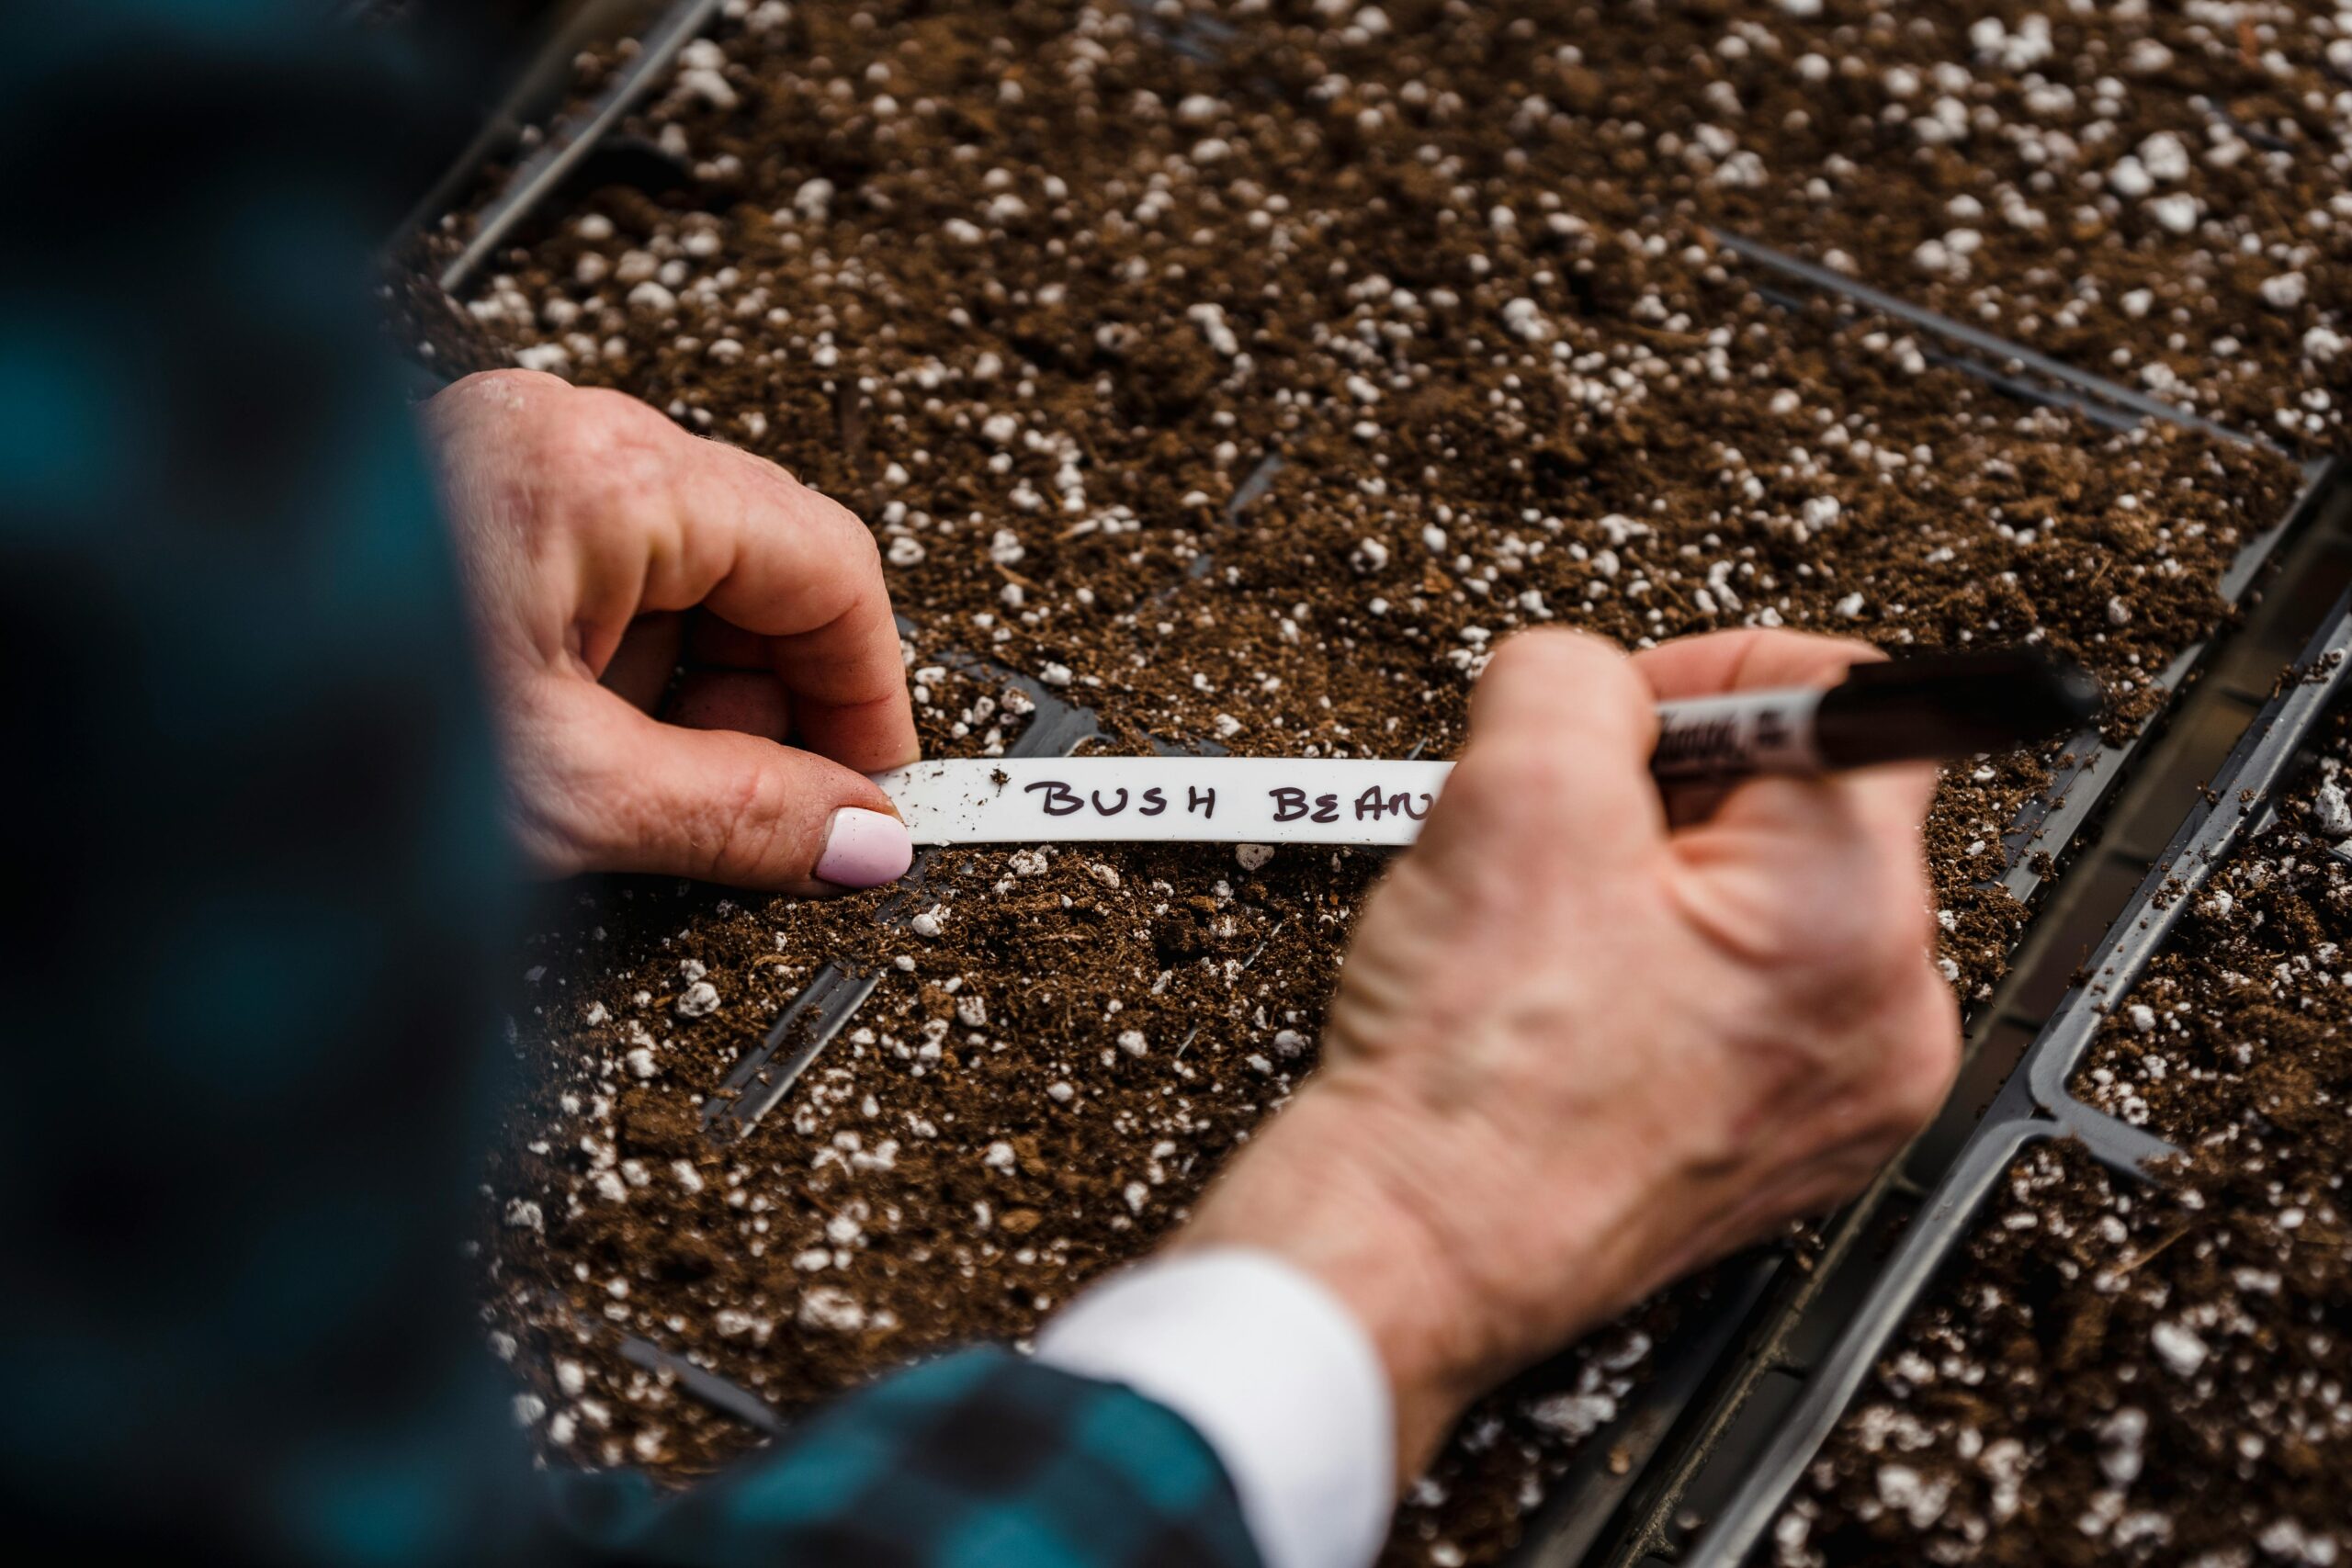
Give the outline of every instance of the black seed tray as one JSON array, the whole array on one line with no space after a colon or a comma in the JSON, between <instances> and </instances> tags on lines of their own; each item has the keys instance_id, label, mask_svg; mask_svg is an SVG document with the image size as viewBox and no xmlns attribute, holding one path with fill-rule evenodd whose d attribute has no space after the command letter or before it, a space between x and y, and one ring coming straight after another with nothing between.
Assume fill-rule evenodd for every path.
<instances>
[{"instance_id":1,"label":"black seed tray","mask_svg":"<svg viewBox=\"0 0 2352 1568\"><path fill-rule=\"evenodd\" d=\"M1687 1562L1713 1568L1744 1562L1765 1538L1790 1494L1887 1344L1938 1273L1972 1234L1975 1218L2018 1153L2041 1139L2072 1137L2112 1170L2144 1180L2148 1162L2181 1152L2175 1145L2074 1100L2067 1084L2106 1016L2140 979L2210 875L2251 829L2265 822L2277 797L2299 774L2306 743L2342 694L2352 652L2352 594L2346 594L2300 659L2287 686L2256 716L2200 803L2181 826L2095 954L2085 981L2069 992L2024 1055L1975 1133L1928 1199L1874 1282L1860 1313L1811 1379L1731 1500L1694 1546Z\"/></svg>"},{"instance_id":2,"label":"black seed tray","mask_svg":"<svg viewBox=\"0 0 2352 1568\"><path fill-rule=\"evenodd\" d=\"M1657 1347L1652 1377L1632 1396L1618 1419L1596 1436L1534 1517L1515 1561L1557 1568L1593 1560L1652 1461L1727 1360L1743 1353L1748 1326L1788 1259L1770 1249L1737 1261L1675 1337ZM2127 429L2150 417L2236 442L2266 445L2124 386L1925 310L1855 279L1716 229L1714 242L1798 290L1826 292L1855 308L1905 321L1951 345L1928 355L2024 402L2062 405L2107 428ZM643 31L639 51L594 100L560 118L481 210L470 242L437 277L445 290L460 290L487 256L557 195L718 10L718 0L675 0ZM838 961L821 966L755 1050L738 1062L705 1106L705 1133L722 1144L741 1137L788 1096L797 1078L852 1021L882 977L871 967ZM2119 744L2088 730L2064 745L2048 792L2025 806L2002 839L2004 869L1993 881L2026 903L2046 890L2064 857L2166 716ZM949 654L943 661L1018 686L1037 704L1031 725L1007 754L1026 757L1068 755L1102 734L1093 714L1030 677L979 657ZM1997 1103L1945 1188L1963 1178L1987 1184L2024 1143L2076 1130L2050 1113L2030 1121L2009 1113ZM2239 605L2281 544L2314 508L2328 466L2312 463L2300 501L2279 523L2246 543L2218 586L2226 601ZM680 1386L712 1407L772 1435L783 1421L760 1397L695 1368ZM1194 17L1166 23L1138 0L1129 0L1145 30L1179 54L1207 59L1231 34L1226 24ZM2118 1132L2092 1131L2095 1149L2133 1168L2156 1142L2118 1122ZM922 906L926 852L876 919L895 923ZM1262 493L1283 459L1272 453L1238 489L1226 516L1230 524ZM2175 696L2211 649L2203 642L2184 650L2155 680ZM486 146L444 188L463 189L493 151ZM675 1360L654 1345L628 1340L631 1353ZM1766 288L1767 298L1793 308L1799 295ZM1213 742L1185 748L1156 741L1162 750L1220 751ZM1975 1153L2014 1138L2000 1158ZM1193 578L1209 569L1206 552L1190 565ZM2109 1120L2076 1105L2080 1117ZM1881 1283L1894 1280L1899 1257Z\"/></svg>"}]
</instances>

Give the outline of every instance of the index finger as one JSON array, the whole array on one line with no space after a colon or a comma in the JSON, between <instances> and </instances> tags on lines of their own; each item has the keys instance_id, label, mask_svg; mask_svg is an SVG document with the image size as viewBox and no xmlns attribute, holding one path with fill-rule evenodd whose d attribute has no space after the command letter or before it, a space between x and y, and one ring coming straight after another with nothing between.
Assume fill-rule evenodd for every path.
<instances>
[{"instance_id":1,"label":"index finger","mask_svg":"<svg viewBox=\"0 0 2352 1568\"><path fill-rule=\"evenodd\" d=\"M1881 660L1886 656L1866 642L1815 634L1760 627L1721 631L1672 640L1633 654L1632 661L1660 702L1713 695L1736 691L1835 684L1855 662Z\"/></svg>"},{"instance_id":2,"label":"index finger","mask_svg":"<svg viewBox=\"0 0 2352 1568\"><path fill-rule=\"evenodd\" d=\"M900 647L877 548L871 532L849 511L763 459L719 444L686 436L699 450L679 467L675 501L685 528L726 531L724 569L700 597L711 611L742 631L770 639L776 676L790 694L797 731L805 747L865 773L903 765L921 756Z\"/></svg>"}]
</instances>

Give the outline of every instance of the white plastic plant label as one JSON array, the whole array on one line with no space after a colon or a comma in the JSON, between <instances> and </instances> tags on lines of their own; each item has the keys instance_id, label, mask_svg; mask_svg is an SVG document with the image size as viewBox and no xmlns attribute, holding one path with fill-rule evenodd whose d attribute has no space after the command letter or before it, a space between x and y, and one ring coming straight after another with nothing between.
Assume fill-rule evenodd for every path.
<instances>
[{"instance_id":1,"label":"white plastic plant label","mask_svg":"<svg viewBox=\"0 0 2352 1568\"><path fill-rule=\"evenodd\" d=\"M875 776L892 798L917 844L1056 841L1200 841L1278 844L1402 845L1412 842L1453 766L1451 762L1324 759L1176 758L937 759Z\"/></svg>"}]
</instances>

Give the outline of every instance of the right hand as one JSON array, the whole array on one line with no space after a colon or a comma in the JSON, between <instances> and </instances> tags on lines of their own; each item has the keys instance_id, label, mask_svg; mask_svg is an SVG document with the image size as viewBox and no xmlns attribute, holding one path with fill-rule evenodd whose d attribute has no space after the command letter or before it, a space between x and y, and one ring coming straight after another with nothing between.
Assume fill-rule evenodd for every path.
<instances>
[{"instance_id":1,"label":"right hand","mask_svg":"<svg viewBox=\"0 0 2352 1568\"><path fill-rule=\"evenodd\" d=\"M1853 1193L1939 1105L1958 1062L1955 999L1935 972L1920 829L1936 772L1920 763L1816 779L1761 778L1737 784L1702 823L1673 829L1648 769L1657 701L1747 688L1829 684L1871 650L1859 644L1766 630L1699 637L1630 658L1596 637L1543 630L1500 647L1475 694L1471 739L1419 840L1372 900L1353 942L1324 1038L1324 1068L1205 1198L1181 1244L1250 1245L1284 1256L1329 1285L1372 1335L1397 1394L1399 1462L1414 1474L1465 1401L1525 1363L1603 1322L1681 1272Z\"/></svg>"}]
</instances>

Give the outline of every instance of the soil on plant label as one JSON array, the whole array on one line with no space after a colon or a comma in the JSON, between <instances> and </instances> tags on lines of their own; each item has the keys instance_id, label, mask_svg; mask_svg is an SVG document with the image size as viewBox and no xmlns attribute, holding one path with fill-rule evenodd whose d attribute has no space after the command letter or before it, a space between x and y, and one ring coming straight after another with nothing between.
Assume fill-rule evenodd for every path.
<instances>
[{"instance_id":1,"label":"soil on plant label","mask_svg":"<svg viewBox=\"0 0 2352 1568\"><path fill-rule=\"evenodd\" d=\"M1027 699L955 657L982 654L1099 713L1114 746L1211 741L1244 754L1452 755L1464 741L1467 692L1498 640L1529 626L1575 626L1635 648L1705 628L1791 625L1914 649L2041 643L2084 658L2108 685L2118 736L2161 705L2155 675L2226 615L2215 584L2240 547L2283 514L2296 471L2275 455L2154 425L2122 431L1992 389L1897 326L1773 299L1697 222L1642 194L1640 163L1492 110L1540 89L1518 62L1634 44L1648 17L1542 26L1413 8L1312 22L1294 8L1234 6L1213 51L1197 14L1023 0L1000 6L735 5L629 125L683 171L675 190L609 187L560 206L494 262L459 310L413 290L405 317L452 367L511 363L633 391L695 429L777 459L869 519L901 615L926 750L991 756L1017 741ZM1094 1274L1144 1252L1306 1072L1347 930L1381 863L1374 855L1288 850L1249 868L1225 847L941 852L913 888L814 906L644 882L588 885L525 958L536 999L517 1035L534 1086L492 1175L488 1249L499 1345L534 1386L541 1440L576 1460L686 1476L742 1452L755 1436L622 1358L619 1331L685 1355L789 1411L915 1356L974 1337L1018 1338ZM1399 1515L1396 1562L1491 1562L1548 1486L1639 1383L1683 1297L1650 1307L1479 1410ZM2052 758L1975 760L1949 772L1928 832L1946 974L1963 997L1986 995L2019 924L2001 837ZM877 970L878 989L783 1107L725 1149L700 1137L706 1099L829 958Z\"/></svg>"},{"instance_id":2,"label":"soil on plant label","mask_svg":"<svg viewBox=\"0 0 2352 1568\"><path fill-rule=\"evenodd\" d=\"M2352 937L2352 868L2335 849L2352 831L2343 795L2347 735L2340 721L2312 777L2209 882L2167 947L2103 1028L2075 1089L2082 1099L2183 1146L2150 1184L2109 1174L2074 1146L2042 1147L2020 1162L1946 1284L1905 1330L1813 1470L1777 1536L1781 1562L2335 1562L2352 1546L2341 1483L2352 1453L2352 1237L2343 1181L2351 1163L2352 992L2340 964Z\"/></svg>"}]
</instances>

